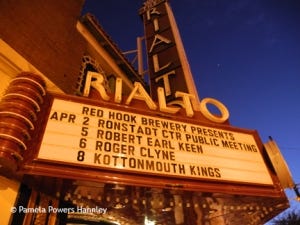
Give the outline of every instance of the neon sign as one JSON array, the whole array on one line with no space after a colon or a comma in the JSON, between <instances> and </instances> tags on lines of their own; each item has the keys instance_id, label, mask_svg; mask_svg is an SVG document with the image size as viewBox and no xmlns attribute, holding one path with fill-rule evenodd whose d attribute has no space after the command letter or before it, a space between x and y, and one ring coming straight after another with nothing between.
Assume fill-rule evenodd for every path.
<instances>
[{"instance_id":1,"label":"neon sign","mask_svg":"<svg viewBox=\"0 0 300 225\"><path fill-rule=\"evenodd\" d=\"M163 87L158 87L157 90L158 100L158 104L152 99L144 88L141 83L135 81L134 87L125 101L124 104L129 105L135 99L144 101L147 105L149 109L154 110L160 109L159 111L167 113L174 114L178 113L181 108L177 106L171 105L167 105L166 100L165 91ZM222 103L215 99L211 98L204 98L200 103L200 112L210 121L218 123L222 123L229 119L229 112L226 107ZM87 75L83 93L83 96L88 97L92 86L99 94L104 101L110 101L111 98L106 91L104 85L104 77L102 74L95 72L88 72ZM184 108L187 117L194 117L194 112L193 107L191 99L195 98L192 94L176 91L175 96L182 99L180 101L176 101L177 105L179 103L182 108ZM114 102L117 103L123 103L122 92L122 79L117 77L115 85ZM220 112L221 115L215 115L210 112L207 106L209 104L214 105Z\"/></svg>"}]
</instances>

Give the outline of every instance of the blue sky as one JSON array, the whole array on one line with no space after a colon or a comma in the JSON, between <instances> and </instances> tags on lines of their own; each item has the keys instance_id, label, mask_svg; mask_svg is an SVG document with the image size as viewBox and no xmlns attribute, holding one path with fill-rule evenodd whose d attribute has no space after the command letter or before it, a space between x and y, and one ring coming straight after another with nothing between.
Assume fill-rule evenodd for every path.
<instances>
[{"instance_id":1,"label":"blue sky","mask_svg":"<svg viewBox=\"0 0 300 225\"><path fill-rule=\"evenodd\" d=\"M242 128L258 130L262 141L266 142L271 135L277 143L287 162L296 183L300 183L300 165L299 161L300 145L300 40L300 2L296 0L233 0L229 1L215 0L175 0L170 1L181 35L200 98L212 97L217 99L227 106L230 112L230 121L231 125ZM87 0L83 13L90 12L95 16L106 31L123 51L131 50L136 48L136 36L143 36L143 24L138 14L138 10L142 5L143 1L132 0L112 1L106 1ZM295 198L294 192L288 192L289 198ZM296 201L291 201L292 206L300 206Z\"/></svg>"}]
</instances>

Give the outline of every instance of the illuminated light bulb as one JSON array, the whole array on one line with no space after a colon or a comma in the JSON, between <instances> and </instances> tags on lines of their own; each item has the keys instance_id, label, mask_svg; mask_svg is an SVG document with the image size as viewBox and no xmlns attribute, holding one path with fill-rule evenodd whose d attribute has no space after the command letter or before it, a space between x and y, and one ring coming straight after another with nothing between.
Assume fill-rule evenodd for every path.
<instances>
[{"instance_id":1,"label":"illuminated light bulb","mask_svg":"<svg viewBox=\"0 0 300 225\"><path fill-rule=\"evenodd\" d=\"M149 220L147 216L146 216L144 220L144 225L155 225L155 221L153 221Z\"/></svg>"}]
</instances>

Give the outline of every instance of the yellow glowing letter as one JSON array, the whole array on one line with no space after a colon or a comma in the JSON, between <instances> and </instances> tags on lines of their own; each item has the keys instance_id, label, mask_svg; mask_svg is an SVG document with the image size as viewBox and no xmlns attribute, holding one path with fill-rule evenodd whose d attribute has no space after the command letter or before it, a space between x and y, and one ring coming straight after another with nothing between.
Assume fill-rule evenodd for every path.
<instances>
[{"instance_id":1,"label":"yellow glowing letter","mask_svg":"<svg viewBox=\"0 0 300 225\"><path fill-rule=\"evenodd\" d=\"M103 87L104 77L102 74L95 72L91 72L90 70L87 74L86 79L84 90L83 92L83 96L87 97L89 96L90 88L91 87L95 88L99 93L103 100L107 101L111 98L107 95L104 85ZM94 81L92 81L92 77L93 78L97 79Z\"/></svg>"},{"instance_id":2,"label":"yellow glowing letter","mask_svg":"<svg viewBox=\"0 0 300 225\"><path fill-rule=\"evenodd\" d=\"M134 87L126 101L125 104L129 105L131 101L133 98L136 99L145 101L149 108L153 110L155 110L157 107L153 100L151 98L141 84L142 83L136 82L134 83Z\"/></svg>"}]
</instances>

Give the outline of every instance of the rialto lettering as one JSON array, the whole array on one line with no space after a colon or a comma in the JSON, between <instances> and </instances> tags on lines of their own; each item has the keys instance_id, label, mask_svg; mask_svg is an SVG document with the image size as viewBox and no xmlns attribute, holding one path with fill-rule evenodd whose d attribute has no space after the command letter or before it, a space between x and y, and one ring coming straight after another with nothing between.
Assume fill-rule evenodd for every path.
<instances>
[{"instance_id":1,"label":"rialto lettering","mask_svg":"<svg viewBox=\"0 0 300 225\"><path fill-rule=\"evenodd\" d=\"M168 33L169 36L167 38L166 34L162 34L160 24L160 16L166 12L161 12L155 7L151 7L146 10L146 14L147 26L151 26L151 22L152 23L154 34L150 33L147 37L153 36L150 41L148 48L149 62L152 63L153 71L149 71L152 72L155 78L152 82L158 82L162 80L166 96L169 96L173 94L171 89L170 80L170 76L176 76L176 71L172 67L173 64L171 60L164 63L160 63L160 59L161 55L160 53L167 51L172 51L170 46L175 44L171 41L174 40L173 34ZM179 57L177 54L177 58ZM176 97L176 92L175 95Z\"/></svg>"},{"instance_id":2,"label":"rialto lettering","mask_svg":"<svg viewBox=\"0 0 300 225\"><path fill-rule=\"evenodd\" d=\"M135 81L134 87L127 98L125 100L124 104L129 106L134 99L141 100L145 102L149 109L154 110L158 109L162 112L173 114L179 113L180 107L168 105L167 106L165 92L164 88L160 87L157 89L158 99L158 106L152 99L144 88L141 83ZM229 113L226 107L220 102L214 99L210 98L204 98L200 103L200 110L205 117L210 120L217 123L222 123L226 121L229 117ZM102 99L102 100L107 101L111 100L109 96L104 87L104 76L99 73L89 71L87 74L83 95L85 97L89 97L90 89L93 88L98 92ZM191 100L195 97L191 94L178 91L176 91L175 96L182 99L178 101L182 107L185 111L187 117L194 117L194 112ZM120 103L124 101L122 97L122 79L117 77L116 82L116 86L114 96L114 103ZM207 108L207 104L211 104L218 108L221 114L217 116L211 113ZM83 114L88 114L98 116L102 116L101 111L96 111L92 109L89 110L84 108L83 110ZM124 118L119 119L129 119L134 120L134 118ZM119 115L114 115L117 117Z\"/></svg>"}]
</instances>

